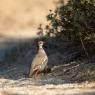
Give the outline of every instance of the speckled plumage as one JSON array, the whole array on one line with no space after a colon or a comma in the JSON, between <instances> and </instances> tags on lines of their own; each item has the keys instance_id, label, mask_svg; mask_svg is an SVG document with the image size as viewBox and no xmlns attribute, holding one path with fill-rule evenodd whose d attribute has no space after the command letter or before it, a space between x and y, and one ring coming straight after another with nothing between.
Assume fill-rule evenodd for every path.
<instances>
[{"instance_id":1,"label":"speckled plumage","mask_svg":"<svg viewBox=\"0 0 95 95\"><path fill-rule=\"evenodd\" d=\"M29 77L30 77L34 74L41 72L46 68L48 60L47 54L45 52L42 46L43 46L43 42L41 41L37 44L39 44L39 48L38 52L35 56L33 60L31 65Z\"/></svg>"}]
</instances>

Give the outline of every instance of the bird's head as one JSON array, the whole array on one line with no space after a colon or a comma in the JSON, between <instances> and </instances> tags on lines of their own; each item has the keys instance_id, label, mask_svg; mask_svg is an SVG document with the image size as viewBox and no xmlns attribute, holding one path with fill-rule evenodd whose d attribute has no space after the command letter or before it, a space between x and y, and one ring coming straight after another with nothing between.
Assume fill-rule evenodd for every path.
<instances>
[{"instance_id":1,"label":"bird's head","mask_svg":"<svg viewBox=\"0 0 95 95\"><path fill-rule=\"evenodd\" d=\"M44 43L43 41L40 41L39 40L38 45L41 49Z\"/></svg>"}]
</instances>

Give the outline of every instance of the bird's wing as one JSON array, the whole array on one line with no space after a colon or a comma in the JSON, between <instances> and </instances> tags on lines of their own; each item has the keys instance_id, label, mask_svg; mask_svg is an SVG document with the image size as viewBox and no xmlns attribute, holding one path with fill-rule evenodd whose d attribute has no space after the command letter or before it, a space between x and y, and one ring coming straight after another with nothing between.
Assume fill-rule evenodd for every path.
<instances>
[{"instance_id":1,"label":"bird's wing","mask_svg":"<svg viewBox=\"0 0 95 95\"><path fill-rule=\"evenodd\" d=\"M38 67L41 66L43 64L45 64L46 65L48 61L47 55L45 54L37 54L33 60L32 65L32 69L40 68Z\"/></svg>"}]
</instances>

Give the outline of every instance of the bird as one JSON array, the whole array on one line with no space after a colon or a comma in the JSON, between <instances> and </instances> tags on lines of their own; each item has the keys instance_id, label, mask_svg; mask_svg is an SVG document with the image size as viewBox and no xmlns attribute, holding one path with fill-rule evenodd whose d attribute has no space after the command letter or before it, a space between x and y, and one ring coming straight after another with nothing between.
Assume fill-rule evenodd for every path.
<instances>
[{"instance_id":1,"label":"bird","mask_svg":"<svg viewBox=\"0 0 95 95\"><path fill-rule=\"evenodd\" d=\"M36 78L38 74L42 72L47 68L48 58L48 57L44 49L43 48L44 42L42 41L38 41L38 49L37 53L34 58L31 65L29 74L29 78L30 77L36 76L34 77Z\"/></svg>"}]
</instances>

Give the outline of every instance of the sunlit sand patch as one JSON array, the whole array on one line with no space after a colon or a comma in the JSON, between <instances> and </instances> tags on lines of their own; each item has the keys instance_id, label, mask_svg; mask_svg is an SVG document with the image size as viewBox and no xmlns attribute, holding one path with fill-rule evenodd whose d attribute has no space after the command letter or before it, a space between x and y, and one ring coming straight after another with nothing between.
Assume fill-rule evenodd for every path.
<instances>
[{"instance_id":1,"label":"sunlit sand patch","mask_svg":"<svg viewBox=\"0 0 95 95\"><path fill-rule=\"evenodd\" d=\"M8 95L16 95L14 94L19 95L32 95L30 94L37 95L43 95L41 94L50 95L83 95L81 94L86 95L94 95L95 93L95 89L91 87L95 86L95 83L86 83L76 84L78 83L70 84L66 83L68 84L62 84L56 85L52 84L40 85L30 85L28 84L26 86L25 82L27 83L30 81L31 84L32 82L32 80L31 82L30 79L26 81L23 80L24 83L23 86L19 86L17 85L21 83L21 80L18 81L20 82L14 81L16 82L14 86L6 85L6 86L2 88L0 86L0 91L4 91L8 93L10 94ZM10 80L5 80L8 81ZM91 94L92 93L94 94Z\"/></svg>"}]
</instances>

